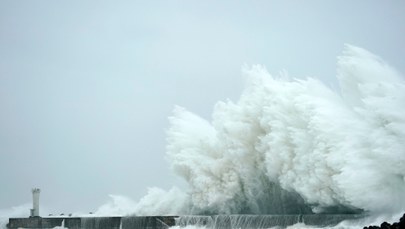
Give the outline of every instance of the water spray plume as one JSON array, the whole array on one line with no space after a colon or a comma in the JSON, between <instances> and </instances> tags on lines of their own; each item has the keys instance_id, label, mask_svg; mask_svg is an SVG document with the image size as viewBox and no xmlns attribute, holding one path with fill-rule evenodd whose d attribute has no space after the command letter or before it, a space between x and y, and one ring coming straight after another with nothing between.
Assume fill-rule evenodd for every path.
<instances>
[{"instance_id":1,"label":"water spray plume","mask_svg":"<svg viewBox=\"0 0 405 229\"><path fill-rule=\"evenodd\" d=\"M188 183L189 187L182 196L182 205L177 205L177 212L193 214L235 214L248 213L257 214L326 212L333 213L345 213L366 211L374 213L385 212L395 213L405 210L405 84L402 76L378 57L361 48L346 45L342 56L338 57L338 65L337 76L341 89L340 93L332 90L317 79L309 78L304 80L291 79L284 74L273 78L262 65L244 69L244 73L247 77L247 85L238 102L217 102L210 122L180 107L176 107L170 120L170 127L167 133L167 153L172 169ZM162 197L168 204L167 197Z\"/></svg>"}]
</instances>

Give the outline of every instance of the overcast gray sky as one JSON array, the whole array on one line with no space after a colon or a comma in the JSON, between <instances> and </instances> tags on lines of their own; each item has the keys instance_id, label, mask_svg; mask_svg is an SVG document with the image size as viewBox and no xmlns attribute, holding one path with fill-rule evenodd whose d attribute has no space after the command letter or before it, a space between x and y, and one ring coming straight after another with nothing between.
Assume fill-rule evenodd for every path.
<instances>
[{"instance_id":1,"label":"overcast gray sky","mask_svg":"<svg viewBox=\"0 0 405 229\"><path fill-rule=\"evenodd\" d=\"M168 118L174 105L180 105L208 119L216 100L237 100L243 87L242 64L264 64L272 74L285 69L294 77L315 76L330 85L335 85L336 56L340 54L345 42L362 47L379 55L401 72L405 72L405 1L375 1L371 0L349 1L138 1L61 1L47 0L35 1L1 0L0 6L0 208L7 208L31 201L31 187L42 188L41 203L52 210L69 212L94 210L108 200L108 194L121 194L137 200L145 194L148 187L155 186L166 188L181 184L170 172L165 157L165 131L168 127Z\"/></svg>"}]
</instances>

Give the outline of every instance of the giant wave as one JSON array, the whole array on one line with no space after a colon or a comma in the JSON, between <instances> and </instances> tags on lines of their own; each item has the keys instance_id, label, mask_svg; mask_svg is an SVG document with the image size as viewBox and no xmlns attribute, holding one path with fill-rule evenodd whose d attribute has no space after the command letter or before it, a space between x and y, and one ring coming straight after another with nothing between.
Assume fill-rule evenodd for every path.
<instances>
[{"instance_id":1,"label":"giant wave","mask_svg":"<svg viewBox=\"0 0 405 229\"><path fill-rule=\"evenodd\" d=\"M337 76L340 86L340 92L331 89L317 79L293 79L284 73L272 77L262 65L243 69L247 79L247 85L238 102L219 102L215 105L211 122L180 107L176 107L170 120L170 127L167 132L167 155L173 170L187 182L188 188L185 192L176 187L168 191L153 187L137 205L135 211L136 215L201 214L285 214L369 212L394 214L405 210L405 85L404 78L380 58L361 48L346 45L342 56L338 57Z\"/></svg>"},{"instance_id":2,"label":"giant wave","mask_svg":"<svg viewBox=\"0 0 405 229\"><path fill-rule=\"evenodd\" d=\"M359 222L343 222L335 228L358 228L367 225L396 220L405 210L405 82L403 76L374 54L357 47L346 45L342 56L338 57L337 70L340 91L333 90L315 78L293 79L283 72L277 76L271 76L263 66L244 67L247 84L238 102L219 102L215 105L211 122L180 107L176 107L170 120L170 126L167 132L167 156L173 171L187 182L189 188L185 190L175 187L167 191L159 188L150 188L148 194L136 203L125 197L112 195L112 200L98 209L92 216L159 215L180 215L289 214L304 215L314 213L367 213L370 217ZM10 210L0 210L0 228L4 228L8 217L23 216L28 208L26 204ZM312 228L299 223L288 228ZM90 216L77 212L74 216ZM187 228L207 228L199 225Z\"/></svg>"}]
</instances>

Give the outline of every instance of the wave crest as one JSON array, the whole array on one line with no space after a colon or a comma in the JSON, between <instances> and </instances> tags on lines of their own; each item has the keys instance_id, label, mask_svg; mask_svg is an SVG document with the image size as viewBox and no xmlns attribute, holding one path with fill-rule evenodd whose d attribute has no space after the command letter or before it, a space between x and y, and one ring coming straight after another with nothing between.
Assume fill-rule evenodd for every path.
<instances>
[{"instance_id":1,"label":"wave crest","mask_svg":"<svg viewBox=\"0 0 405 229\"><path fill-rule=\"evenodd\" d=\"M178 207L179 211L195 214L208 213L223 214L252 213L259 214L325 212L349 212L358 211L385 212L389 211L396 212L405 210L405 86L403 77L378 57L361 48L346 45L342 56L338 57L338 71L337 75L341 89L340 93L335 92L318 80L310 78L303 80L291 79L285 74L273 78L261 65L243 69L248 79L247 85L238 102L218 102L215 106L211 123L181 107L176 107L170 121L170 127L167 133L167 154L173 170L189 184L189 188L182 198L185 203Z\"/></svg>"}]
</instances>

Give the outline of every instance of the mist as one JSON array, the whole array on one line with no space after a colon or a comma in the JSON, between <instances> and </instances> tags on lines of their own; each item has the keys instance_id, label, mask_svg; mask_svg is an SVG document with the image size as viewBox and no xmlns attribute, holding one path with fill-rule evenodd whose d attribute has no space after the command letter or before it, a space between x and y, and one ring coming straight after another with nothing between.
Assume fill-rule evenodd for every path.
<instances>
[{"instance_id":1,"label":"mist","mask_svg":"<svg viewBox=\"0 0 405 229\"><path fill-rule=\"evenodd\" d=\"M5 210L31 202L31 187L41 188L41 206L44 213L95 212L110 201L110 195L123 196L136 202L148 203L145 197L150 186L153 193L168 192L179 198L188 198L180 190L186 189L188 183L172 174L170 160L166 156L166 131L173 127L169 119L175 106L185 107L207 120L211 120L211 114L219 109L216 101L238 101L247 79L240 74L242 66L263 65L272 76L286 69L287 75L304 80L308 77L315 77L307 83L319 84L333 97L340 88L336 74L336 59L346 43L362 47L380 56L400 72L405 72L405 65L403 61L405 29L403 25L405 4L395 1L341 1L337 2L309 1L299 5L288 1L238 2L156 1L152 2L128 1L109 2L105 1L71 1L67 2L41 1L1 1L0 6L0 146L0 176L1 184L0 207ZM353 207L366 208L365 204L347 200L346 194L332 199L312 200L310 196L303 195L305 200L323 207L331 203L340 203ZM344 89L353 98L362 98L352 94L357 92L348 86ZM197 126L212 131L203 121L198 121ZM348 106L354 106L359 100L346 99ZM232 211L239 206L223 208L223 212ZM284 188L291 188L286 174ZM179 107L175 112L184 115ZM206 206L203 198L200 206ZM301 195L306 190L298 190Z\"/></svg>"},{"instance_id":2,"label":"mist","mask_svg":"<svg viewBox=\"0 0 405 229\"><path fill-rule=\"evenodd\" d=\"M189 184L187 203L178 210L186 212L181 214L282 214L367 212L373 214L398 214L405 210L405 155L403 141L405 137L404 126L405 82L404 77L378 57L361 48L347 45L338 60L337 76L341 89L340 93L335 92L316 79L294 79L285 74L271 76L261 65L246 69L247 85L238 101L217 102L212 115L212 120L207 121L183 108L176 108L170 120L171 125L168 134L167 152L171 162L172 169ZM169 212L165 214L180 214L175 212ZM155 197L152 206L157 202Z\"/></svg>"}]
</instances>

